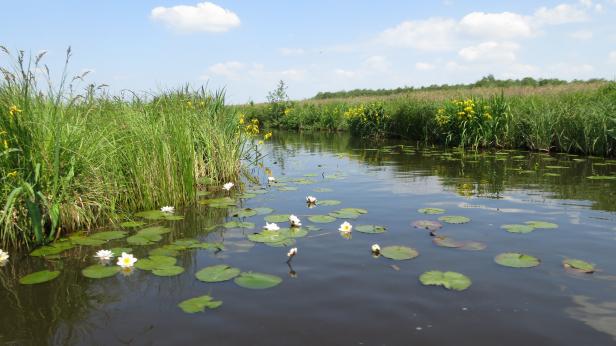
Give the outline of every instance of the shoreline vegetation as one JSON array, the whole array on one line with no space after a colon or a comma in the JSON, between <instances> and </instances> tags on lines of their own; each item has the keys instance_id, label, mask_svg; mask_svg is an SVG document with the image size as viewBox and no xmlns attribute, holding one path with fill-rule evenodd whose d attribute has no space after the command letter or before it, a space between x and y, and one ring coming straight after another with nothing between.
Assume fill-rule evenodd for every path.
<instances>
[{"instance_id":1,"label":"shoreline vegetation","mask_svg":"<svg viewBox=\"0 0 616 346\"><path fill-rule=\"evenodd\" d=\"M168 205L181 206L196 202L199 190L236 180L242 171L241 161L254 159L258 152L255 144L259 131L259 123L241 124L241 116L225 104L224 92L210 92L204 89L191 90L187 87L145 97L130 92L120 97L109 96L103 87L90 85L81 93L75 92L74 87L85 75L69 78L65 67L60 83L56 88L51 85L48 68L41 63L44 53L28 59L22 51L13 56L5 47L0 47L14 65L0 70L0 178L2 182L0 213L0 248L29 248L48 243L68 233L87 230L127 220L133 212L155 209ZM67 65L71 54L69 48L66 58Z\"/></svg>"},{"instance_id":2,"label":"shoreline vegetation","mask_svg":"<svg viewBox=\"0 0 616 346\"><path fill-rule=\"evenodd\" d=\"M292 101L288 99L284 82L280 82L277 89L269 93L267 103L236 106L238 110L270 127L289 130L349 131L352 135L371 139L399 138L433 144L474 149L501 148L605 156L616 156L616 82L597 80L567 82L559 80L535 80L531 78L501 81L489 76L470 85L434 86L419 89L403 88L388 90L356 90L345 92L319 93L314 98L300 101Z\"/></svg>"}]
</instances>

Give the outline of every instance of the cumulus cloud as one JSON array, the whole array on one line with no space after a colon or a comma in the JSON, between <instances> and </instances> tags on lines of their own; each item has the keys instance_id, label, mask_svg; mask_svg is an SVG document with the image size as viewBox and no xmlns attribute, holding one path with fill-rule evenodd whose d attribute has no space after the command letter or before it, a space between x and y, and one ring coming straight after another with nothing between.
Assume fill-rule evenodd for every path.
<instances>
[{"instance_id":1,"label":"cumulus cloud","mask_svg":"<svg viewBox=\"0 0 616 346\"><path fill-rule=\"evenodd\" d=\"M486 38L497 39L499 40L504 39L522 38L534 36L535 32L531 24L531 20L529 17L509 12L495 13L473 12L461 18L459 25L462 31L471 35Z\"/></svg>"},{"instance_id":2,"label":"cumulus cloud","mask_svg":"<svg viewBox=\"0 0 616 346\"><path fill-rule=\"evenodd\" d=\"M415 64L415 68L418 70L423 71L427 71L432 70L436 67L434 65L429 63L423 62L418 62L416 63Z\"/></svg>"},{"instance_id":3,"label":"cumulus cloud","mask_svg":"<svg viewBox=\"0 0 616 346\"><path fill-rule=\"evenodd\" d=\"M306 71L302 69L288 69L280 72L280 74L283 80L301 81L305 79L306 73Z\"/></svg>"},{"instance_id":4,"label":"cumulus cloud","mask_svg":"<svg viewBox=\"0 0 616 346\"><path fill-rule=\"evenodd\" d=\"M487 41L489 42L484 42L477 45L465 47L458 52L458 55L465 60L471 62L502 62L500 63L512 62L516 60L516 52L519 48L519 45L513 42L503 42Z\"/></svg>"},{"instance_id":5,"label":"cumulus cloud","mask_svg":"<svg viewBox=\"0 0 616 346\"><path fill-rule=\"evenodd\" d=\"M181 5L170 7L156 7L151 10L150 16L153 21L159 22L172 29L181 32L224 32L240 25L240 19L235 13L210 2L202 2L193 6L189 5Z\"/></svg>"},{"instance_id":6,"label":"cumulus cloud","mask_svg":"<svg viewBox=\"0 0 616 346\"><path fill-rule=\"evenodd\" d=\"M387 58L383 56L371 56L364 61L363 64L364 69L368 72L379 72L381 73L386 72L390 69L391 65Z\"/></svg>"},{"instance_id":7,"label":"cumulus cloud","mask_svg":"<svg viewBox=\"0 0 616 346\"><path fill-rule=\"evenodd\" d=\"M279 51L283 56L299 56L304 54L305 53L304 49L300 48L280 48Z\"/></svg>"},{"instance_id":8,"label":"cumulus cloud","mask_svg":"<svg viewBox=\"0 0 616 346\"><path fill-rule=\"evenodd\" d=\"M569 4L561 4L552 8L542 7L535 11L534 17L538 24L556 25L563 24L583 22L588 20L588 15L585 10Z\"/></svg>"},{"instance_id":9,"label":"cumulus cloud","mask_svg":"<svg viewBox=\"0 0 616 346\"><path fill-rule=\"evenodd\" d=\"M453 49L453 44L455 39L454 34L457 23L454 19L430 18L425 20L411 21L405 21L394 27L387 29L380 34L379 39L387 45L402 47L410 47L418 50L431 51L443 51Z\"/></svg>"},{"instance_id":10,"label":"cumulus cloud","mask_svg":"<svg viewBox=\"0 0 616 346\"><path fill-rule=\"evenodd\" d=\"M208 68L208 72L213 75L220 76L224 77L228 79L235 80L239 79L241 75L243 70L245 69L246 65L240 62L236 61L228 61L230 62L218 63L212 65Z\"/></svg>"}]
</instances>

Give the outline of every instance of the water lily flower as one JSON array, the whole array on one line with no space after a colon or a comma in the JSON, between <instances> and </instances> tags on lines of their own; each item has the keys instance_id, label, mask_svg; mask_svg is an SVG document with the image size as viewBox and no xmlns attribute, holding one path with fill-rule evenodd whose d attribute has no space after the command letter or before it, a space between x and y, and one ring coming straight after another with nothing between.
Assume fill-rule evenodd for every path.
<instances>
[{"instance_id":1,"label":"water lily flower","mask_svg":"<svg viewBox=\"0 0 616 346\"><path fill-rule=\"evenodd\" d=\"M121 257L118 258L117 265L121 266L123 268L131 268L137 260L132 254L128 254L124 252L123 252Z\"/></svg>"},{"instance_id":2,"label":"water lily flower","mask_svg":"<svg viewBox=\"0 0 616 346\"><path fill-rule=\"evenodd\" d=\"M346 222L342 223L338 230L343 233L350 233L352 230L352 226L349 222L345 221Z\"/></svg>"},{"instance_id":3,"label":"water lily flower","mask_svg":"<svg viewBox=\"0 0 616 346\"><path fill-rule=\"evenodd\" d=\"M234 183L232 182L228 182L223 185L223 189L229 191L234 185Z\"/></svg>"},{"instance_id":4,"label":"water lily flower","mask_svg":"<svg viewBox=\"0 0 616 346\"><path fill-rule=\"evenodd\" d=\"M299 218L298 217L294 215L290 215L289 218L290 225L293 227L299 227L301 226L301 222Z\"/></svg>"},{"instance_id":5,"label":"water lily flower","mask_svg":"<svg viewBox=\"0 0 616 346\"><path fill-rule=\"evenodd\" d=\"M114 256L113 252L109 250L101 250L97 251L94 257L95 257L102 261L107 261L111 260Z\"/></svg>"},{"instance_id":6,"label":"water lily flower","mask_svg":"<svg viewBox=\"0 0 616 346\"><path fill-rule=\"evenodd\" d=\"M287 254L287 256L291 258L292 257L296 255L298 251L296 247L292 248L291 248Z\"/></svg>"},{"instance_id":7,"label":"water lily flower","mask_svg":"<svg viewBox=\"0 0 616 346\"><path fill-rule=\"evenodd\" d=\"M272 176L268 176L268 183L272 183L276 181L275 177Z\"/></svg>"},{"instance_id":8,"label":"water lily flower","mask_svg":"<svg viewBox=\"0 0 616 346\"><path fill-rule=\"evenodd\" d=\"M376 254L379 254L381 249L379 245L377 244L373 244L371 247L371 251Z\"/></svg>"},{"instance_id":9,"label":"water lily flower","mask_svg":"<svg viewBox=\"0 0 616 346\"><path fill-rule=\"evenodd\" d=\"M165 213L174 213L175 210L173 206L163 206L160 210Z\"/></svg>"},{"instance_id":10,"label":"water lily flower","mask_svg":"<svg viewBox=\"0 0 616 346\"><path fill-rule=\"evenodd\" d=\"M312 196L307 196L306 198L306 202L310 204L315 204L317 202L317 198Z\"/></svg>"},{"instance_id":11,"label":"water lily flower","mask_svg":"<svg viewBox=\"0 0 616 346\"><path fill-rule=\"evenodd\" d=\"M275 223L267 223L266 221L266 225L263 228L269 231L276 231L280 230L280 227Z\"/></svg>"},{"instance_id":12,"label":"water lily flower","mask_svg":"<svg viewBox=\"0 0 616 346\"><path fill-rule=\"evenodd\" d=\"M5 265L9 258L10 257L8 253L0 249L0 266Z\"/></svg>"}]
</instances>

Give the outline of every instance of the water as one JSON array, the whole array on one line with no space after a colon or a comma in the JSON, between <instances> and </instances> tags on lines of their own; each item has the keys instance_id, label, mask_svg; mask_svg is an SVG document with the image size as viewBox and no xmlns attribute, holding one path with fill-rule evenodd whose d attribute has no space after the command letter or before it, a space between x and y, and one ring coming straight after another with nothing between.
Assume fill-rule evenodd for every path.
<instances>
[{"instance_id":1,"label":"water","mask_svg":"<svg viewBox=\"0 0 616 346\"><path fill-rule=\"evenodd\" d=\"M429 148L416 148L414 143L390 142L377 145L336 134L278 134L264 148L264 168L254 167L251 172L265 185L267 167L281 181L299 178L314 180L313 184L286 183L297 191L280 191L272 187L268 193L240 201L243 207L272 207L275 214L295 213L308 226L307 215L324 214L347 206L369 210L351 224L377 224L387 226L386 234L352 233L352 239L344 239L337 230L342 220L316 225L323 228L297 240L298 253L289 266L285 263L288 247L273 247L253 243L245 238L264 224L263 215L245 218L258 226L253 230L215 228L209 232L205 229L224 222L227 211L200 205L176 212L186 217L183 221L167 222L174 230L155 246L132 246L135 257L146 258L148 250L188 236L204 241L224 242L225 251L187 250L180 253L177 264L187 269L182 275L161 278L137 269L130 275L97 280L84 278L79 270L95 262L92 256L99 247L77 247L62 254L60 258L45 259L14 255L8 265L0 269L0 307L0 343L21 345L66 344L102 345L115 344L146 345L189 344L240 345L450 345L610 345L616 342L616 269L614 265L616 237L616 181L586 179L591 175L616 175L615 161L564 155L531 154L512 151L479 155ZM447 224L437 233L460 240L476 240L488 245L484 251L467 251L436 246L427 232L410 227L412 220L435 219L440 215L422 215L416 210L427 206L447 209L446 215L464 215L473 221L459 225ZM193 274L201 268L222 262L246 271L264 272L284 278L282 284L267 290L251 290L237 286L233 281L211 284L196 280ZM472 278L472 286L461 293L419 283L418 277L427 270L448 270L462 273ZM413 260L395 261L371 256L371 244L411 246L421 254ZM511 251L528 253L542 259L538 267L526 269L506 268L493 262L497 254ZM224 302L219 309L188 315L176 306L180 301L205 294ZM499 227L503 224L520 223L531 219L558 223L559 229L512 235ZM63 271L53 282L32 286L18 285L17 277L46 268ZM598 271L593 274L575 274L562 269L563 258L579 258L596 264ZM304 201L306 195L343 201L339 206L308 208ZM122 239L104 247L126 245ZM314 192L318 188L330 188L332 192ZM561 176L544 176L553 171Z\"/></svg>"}]
</instances>

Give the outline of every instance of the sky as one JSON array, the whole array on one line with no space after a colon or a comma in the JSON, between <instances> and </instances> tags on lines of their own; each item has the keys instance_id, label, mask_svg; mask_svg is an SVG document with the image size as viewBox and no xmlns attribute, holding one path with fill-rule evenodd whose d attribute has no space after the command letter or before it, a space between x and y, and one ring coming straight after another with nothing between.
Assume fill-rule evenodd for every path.
<instances>
[{"instance_id":1,"label":"sky","mask_svg":"<svg viewBox=\"0 0 616 346\"><path fill-rule=\"evenodd\" d=\"M320 91L334 91L361 88L389 88L473 82L491 73L498 78L558 78L563 79L616 78L616 0L526 1L474 1L450 0L436 1L382 0L378 2L344 0L281 1L215 0L203 3L198 0L108 0L104 1L62 0L16 0L3 2L3 19L0 25L0 44L12 51L23 50L32 55L47 50L44 61L52 71L61 72L67 47L71 46L73 54L69 67L72 74L90 71L85 83L107 84L111 94L127 89L139 92L158 92L187 85L215 89L225 88L230 103L262 102L280 80L285 80L291 99L310 98ZM10 58L1 55L0 66L8 66Z\"/></svg>"}]
</instances>

